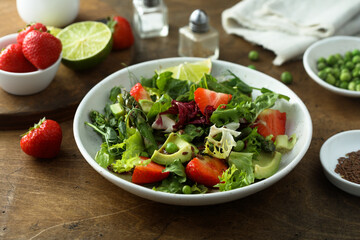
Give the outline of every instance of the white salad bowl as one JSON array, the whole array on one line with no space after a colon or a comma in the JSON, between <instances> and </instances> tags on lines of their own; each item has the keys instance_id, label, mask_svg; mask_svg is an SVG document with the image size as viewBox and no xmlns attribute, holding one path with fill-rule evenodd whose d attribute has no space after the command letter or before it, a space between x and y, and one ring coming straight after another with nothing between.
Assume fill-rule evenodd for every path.
<instances>
[{"instance_id":1,"label":"white salad bowl","mask_svg":"<svg viewBox=\"0 0 360 240\"><path fill-rule=\"evenodd\" d=\"M320 40L311 45L305 52L303 58L303 64L306 71L309 76L318 84L322 87L336 94L337 94L349 97L360 97L360 91L354 91L340 88L332 85L328 83L322 79L318 76L317 64L317 60L321 57L326 58L331 55L338 54L344 55L346 52L355 50L356 49L360 49L360 37L344 36L334 36L336 37L331 37Z\"/></svg>"},{"instance_id":2,"label":"white salad bowl","mask_svg":"<svg viewBox=\"0 0 360 240\"><path fill-rule=\"evenodd\" d=\"M356 196L360 196L360 184L354 183L342 178L339 174L334 171L338 163L338 159L341 157L346 157L346 154L351 152L360 150L360 144L359 146L360 138L360 130L350 130L352 131L347 131L336 134L325 141L320 150L320 159L325 175L332 184L346 192Z\"/></svg>"},{"instance_id":3,"label":"white salad bowl","mask_svg":"<svg viewBox=\"0 0 360 240\"><path fill-rule=\"evenodd\" d=\"M103 112L104 106L108 101L109 93L112 87L121 85L128 90L130 90L132 79L142 77L152 77L156 69L159 69L177 65L181 63L198 61L204 59L196 58L168 58L166 59L155 60L134 65L116 72L104 79L89 91L79 105L74 118L73 128L75 141L81 153L87 162L99 173L105 178L116 185L129 192L144 198L163 203L178 205L206 205L222 203L242 198L255 193L269 187L281 179L294 169L308 150L312 136L312 123L310 115L306 107L299 97L285 85L271 77L262 73L240 65L228 62L217 60L212 61L212 69L211 73L214 77L223 75L228 70L235 74L251 86L259 88L265 87L279 93L286 95L290 97L290 101L279 100L275 107L280 110L287 112L286 134L290 135L296 133L298 140L292 151L283 155L279 169L275 174L268 178L245 187L225 192L215 192L203 194L174 194L155 191L146 187L132 183L124 176L116 174L100 166L94 159L96 152L100 149L101 139L89 126L85 125L85 121L90 121L88 113L92 110L97 110ZM259 91L255 90L253 96L260 95Z\"/></svg>"}]
</instances>

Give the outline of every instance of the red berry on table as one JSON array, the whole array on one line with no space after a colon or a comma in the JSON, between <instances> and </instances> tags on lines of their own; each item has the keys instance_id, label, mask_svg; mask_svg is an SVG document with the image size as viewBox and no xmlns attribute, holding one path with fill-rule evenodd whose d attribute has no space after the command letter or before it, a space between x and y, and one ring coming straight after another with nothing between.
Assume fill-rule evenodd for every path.
<instances>
[{"instance_id":1,"label":"red berry on table","mask_svg":"<svg viewBox=\"0 0 360 240\"><path fill-rule=\"evenodd\" d=\"M284 112L280 112L279 110L271 109L264 109L259 115L253 126L258 128L258 133L263 136L266 137L270 135L274 135L273 136L272 140L275 141L276 137L276 136L285 134L286 126L286 113Z\"/></svg>"},{"instance_id":2,"label":"red berry on table","mask_svg":"<svg viewBox=\"0 0 360 240\"><path fill-rule=\"evenodd\" d=\"M134 97L136 101L138 101L142 99L151 100L151 98L149 94L141 84L142 83L137 83L132 87L130 91L130 95Z\"/></svg>"},{"instance_id":3,"label":"red berry on table","mask_svg":"<svg viewBox=\"0 0 360 240\"><path fill-rule=\"evenodd\" d=\"M60 125L56 121L43 118L40 122L34 125L34 127L30 128L28 132L23 135L20 142L21 149L27 154L34 157L39 158L53 158L59 153L62 139L62 131Z\"/></svg>"},{"instance_id":4,"label":"red berry on table","mask_svg":"<svg viewBox=\"0 0 360 240\"><path fill-rule=\"evenodd\" d=\"M17 37L17 42L20 44L22 44L24 39L27 34L33 30L39 30L37 31L47 32L47 30L46 26L41 23L35 23L30 25L29 25L25 28L20 31Z\"/></svg>"},{"instance_id":5,"label":"red berry on table","mask_svg":"<svg viewBox=\"0 0 360 240\"><path fill-rule=\"evenodd\" d=\"M120 50L128 48L132 46L134 42L134 38L130 23L124 17L118 16L114 16L113 18L109 20L107 24L112 31L113 35L113 50Z\"/></svg>"},{"instance_id":6,"label":"red berry on table","mask_svg":"<svg viewBox=\"0 0 360 240\"><path fill-rule=\"evenodd\" d=\"M30 63L24 56L22 51L22 47L20 44L16 43L17 44L11 44L1 51L0 56L0 69L5 71L12 72L21 73L28 72L32 72L37 70L37 68Z\"/></svg>"},{"instance_id":7,"label":"red berry on table","mask_svg":"<svg viewBox=\"0 0 360 240\"><path fill-rule=\"evenodd\" d=\"M219 178L222 174L228 167L223 160L217 158L206 156L198 156L193 159L187 164L186 169L186 173L187 177L198 184L202 184L208 187L212 187L220 182Z\"/></svg>"},{"instance_id":8,"label":"red berry on table","mask_svg":"<svg viewBox=\"0 0 360 240\"><path fill-rule=\"evenodd\" d=\"M197 88L194 93L194 99L196 103L200 109L201 112L204 113L206 107L209 105L215 108L216 109L219 105L224 104L226 104L231 100L232 96L231 94L227 94L213 91L208 89L202 88Z\"/></svg>"},{"instance_id":9,"label":"red berry on table","mask_svg":"<svg viewBox=\"0 0 360 240\"><path fill-rule=\"evenodd\" d=\"M170 173L168 172L164 172L162 171L166 168L165 167L156 163L152 162L148 163L150 164L144 165L137 165L134 169L134 171L132 177L132 182L138 184L142 184L153 183L158 182L168 177Z\"/></svg>"},{"instance_id":10,"label":"red berry on table","mask_svg":"<svg viewBox=\"0 0 360 240\"><path fill-rule=\"evenodd\" d=\"M62 45L60 40L51 34L46 32L42 32L35 30L33 30L26 35L23 42L23 51L24 55L33 65L39 69L46 69L57 61L61 53L62 49Z\"/></svg>"}]
</instances>

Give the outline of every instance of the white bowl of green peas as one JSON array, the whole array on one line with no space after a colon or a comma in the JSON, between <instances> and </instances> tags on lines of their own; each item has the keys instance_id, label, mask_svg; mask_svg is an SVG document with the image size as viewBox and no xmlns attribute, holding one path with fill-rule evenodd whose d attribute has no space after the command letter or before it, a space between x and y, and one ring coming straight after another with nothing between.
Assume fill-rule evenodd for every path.
<instances>
[{"instance_id":1,"label":"white bowl of green peas","mask_svg":"<svg viewBox=\"0 0 360 240\"><path fill-rule=\"evenodd\" d=\"M303 60L304 67L308 75L317 83L321 86L330 91L337 94L350 97L360 97L360 37L344 36L334 36L318 41L310 46L304 53Z\"/></svg>"}]
</instances>

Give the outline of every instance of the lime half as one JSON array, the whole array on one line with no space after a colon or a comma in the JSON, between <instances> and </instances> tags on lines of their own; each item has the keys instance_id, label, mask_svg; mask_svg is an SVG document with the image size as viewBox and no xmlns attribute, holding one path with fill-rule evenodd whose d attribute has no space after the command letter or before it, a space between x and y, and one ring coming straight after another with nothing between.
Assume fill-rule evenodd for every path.
<instances>
[{"instance_id":1,"label":"lime half","mask_svg":"<svg viewBox=\"0 0 360 240\"><path fill-rule=\"evenodd\" d=\"M173 78L184 80L188 80L192 81L196 83L200 81L204 74L210 74L212 65L212 63L210 59L206 59L206 60L194 62L186 62L176 66L171 67L161 70L161 72L169 71L173 73Z\"/></svg>"},{"instance_id":2,"label":"lime half","mask_svg":"<svg viewBox=\"0 0 360 240\"><path fill-rule=\"evenodd\" d=\"M93 67L103 61L109 54L112 48L112 34L110 29L104 23L92 21L85 21L83 22L73 23L62 30L56 35L61 41L63 46L62 55L62 62L67 66L75 70L81 70Z\"/></svg>"},{"instance_id":3,"label":"lime half","mask_svg":"<svg viewBox=\"0 0 360 240\"><path fill-rule=\"evenodd\" d=\"M46 26L48 31L49 31L49 33L55 36L57 36L57 34L63 29L51 26Z\"/></svg>"}]
</instances>

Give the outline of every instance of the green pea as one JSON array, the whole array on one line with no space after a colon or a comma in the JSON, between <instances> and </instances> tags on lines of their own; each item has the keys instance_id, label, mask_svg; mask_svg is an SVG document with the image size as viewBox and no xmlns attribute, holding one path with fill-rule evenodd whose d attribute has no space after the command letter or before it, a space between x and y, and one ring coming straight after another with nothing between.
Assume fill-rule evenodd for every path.
<instances>
[{"instance_id":1,"label":"green pea","mask_svg":"<svg viewBox=\"0 0 360 240\"><path fill-rule=\"evenodd\" d=\"M259 53L258 52L253 50L254 51L250 51L248 55L248 58L253 61L257 61L259 58Z\"/></svg>"},{"instance_id":2,"label":"green pea","mask_svg":"<svg viewBox=\"0 0 360 240\"><path fill-rule=\"evenodd\" d=\"M351 79L351 74L350 73L346 71L342 71L340 76L340 80L343 81L350 81Z\"/></svg>"},{"instance_id":3,"label":"green pea","mask_svg":"<svg viewBox=\"0 0 360 240\"><path fill-rule=\"evenodd\" d=\"M282 73L281 76L281 81L286 84L291 84L293 80L293 77L291 73L287 71L286 71Z\"/></svg>"},{"instance_id":4,"label":"green pea","mask_svg":"<svg viewBox=\"0 0 360 240\"><path fill-rule=\"evenodd\" d=\"M333 71L334 70L330 67L327 67L323 70L327 73L332 73Z\"/></svg>"},{"instance_id":5,"label":"green pea","mask_svg":"<svg viewBox=\"0 0 360 240\"><path fill-rule=\"evenodd\" d=\"M336 79L335 78L332 74L328 74L325 81L332 85L335 85Z\"/></svg>"},{"instance_id":6,"label":"green pea","mask_svg":"<svg viewBox=\"0 0 360 240\"><path fill-rule=\"evenodd\" d=\"M345 67L349 69L350 70L352 70L354 67L354 63L350 61L348 61L345 63Z\"/></svg>"},{"instance_id":7,"label":"green pea","mask_svg":"<svg viewBox=\"0 0 360 240\"><path fill-rule=\"evenodd\" d=\"M358 55L357 55L352 58L352 62L356 64L359 63L360 63L360 56Z\"/></svg>"},{"instance_id":8,"label":"green pea","mask_svg":"<svg viewBox=\"0 0 360 240\"><path fill-rule=\"evenodd\" d=\"M352 72L352 77L358 77L359 75L359 71L356 69L355 68Z\"/></svg>"},{"instance_id":9,"label":"green pea","mask_svg":"<svg viewBox=\"0 0 360 240\"><path fill-rule=\"evenodd\" d=\"M240 140L239 139L236 143L236 145L233 149L234 151L239 152L243 150L245 146L245 145L244 141Z\"/></svg>"},{"instance_id":10,"label":"green pea","mask_svg":"<svg viewBox=\"0 0 360 240\"><path fill-rule=\"evenodd\" d=\"M190 186L188 185L184 185L182 189L182 192L185 194L191 194L192 192L192 190Z\"/></svg>"},{"instance_id":11,"label":"green pea","mask_svg":"<svg viewBox=\"0 0 360 240\"><path fill-rule=\"evenodd\" d=\"M353 56L351 51L347 51L344 56L345 61L346 60L348 60L352 59Z\"/></svg>"},{"instance_id":12,"label":"green pea","mask_svg":"<svg viewBox=\"0 0 360 240\"><path fill-rule=\"evenodd\" d=\"M326 63L324 62L319 62L317 65L317 69L320 70L322 70L326 68Z\"/></svg>"},{"instance_id":13,"label":"green pea","mask_svg":"<svg viewBox=\"0 0 360 240\"><path fill-rule=\"evenodd\" d=\"M167 143L165 147L165 151L170 154L177 152L179 150L178 146L174 143L172 142L168 142L170 143Z\"/></svg>"},{"instance_id":14,"label":"green pea","mask_svg":"<svg viewBox=\"0 0 360 240\"><path fill-rule=\"evenodd\" d=\"M248 65L248 68L250 68L254 70L256 70L256 67L253 65Z\"/></svg>"},{"instance_id":15,"label":"green pea","mask_svg":"<svg viewBox=\"0 0 360 240\"><path fill-rule=\"evenodd\" d=\"M348 86L348 90L353 90L351 91L355 90L356 86L357 85L355 81L350 81L352 82L349 82Z\"/></svg>"},{"instance_id":16,"label":"green pea","mask_svg":"<svg viewBox=\"0 0 360 240\"><path fill-rule=\"evenodd\" d=\"M339 68L335 68L334 66L332 73L334 76L334 77L338 79L340 76L340 69Z\"/></svg>"},{"instance_id":17,"label":"green pea","mask_svg":"<svg viewBox=\"0 0 360 240\"><path fill-rule=\"evenodd\" d=\"M355 56L356 55L360 55L360 50L358 49L356 49L352 51L352 55Z\"/></svg>"},{"instance_id":18,"label":"green pea","mask_svg":"<svg viewBox=\"0 0 360 240\"><path fill-rule=\"evenodd\" d=\"M338 53L334 55L337 60L342 60L343 58L341 54Z\"/></svg>"},{"instance_id":19,"label":"green pea","mask_svg":"<svg viewBox=\"0 0 360 240\"><path fill-rule=\"evenodd\" d=\"M322 79L325 80L327 76L327 73L323 70L318 72L318 76Z\"/></svg>"},{"instance_id":20,"label":"green pea","mask_svg":"<svg viewBox=\"0 0 360 240\"><path fill-rule=\"evenodd\" d=\"M335 64L337 60L335 56L333 55L331 55L326 59L327 63L327 64L331 65L331 66Z\"/></svg>"},{"instance_id":21,"label":"green pea","mask_svg":"<svg viewBox=\"0 0 360 240\"><path fill-rule=\"evenodd\" d=\"M317 63L321 63L320 62L326 63L326 59L324 57L320 57L317 61Z\"/></svg>"},{"instance_id":22,"label":"green pea","mask_svg":"<svg viewBox=\"0 0 360 240\"><path fill-rule=\"evenodd\" d=\"M340 87L341 81L340 80L336 80L334 84L333 85L337 87Z\"/></svg>"},{"instance_id":23,"label":"green pea","mask_svg":"<svg viewBox=\"0 0 360 240\"><path fill-rule=\"evenodd\" d=\"M344 81L341 81L339 87L343 89L348 89L348 82Z\"/></svg>"},{"instance_id":24,"label":"green pea","mask_svg":"<svg viewBox=\"0 0 360 240\"><path fill-rule=\"evenodd\" d=\"M357 84L355 88L355 91L360 91L360 84Z\"/></svg>"}]
</instances>

